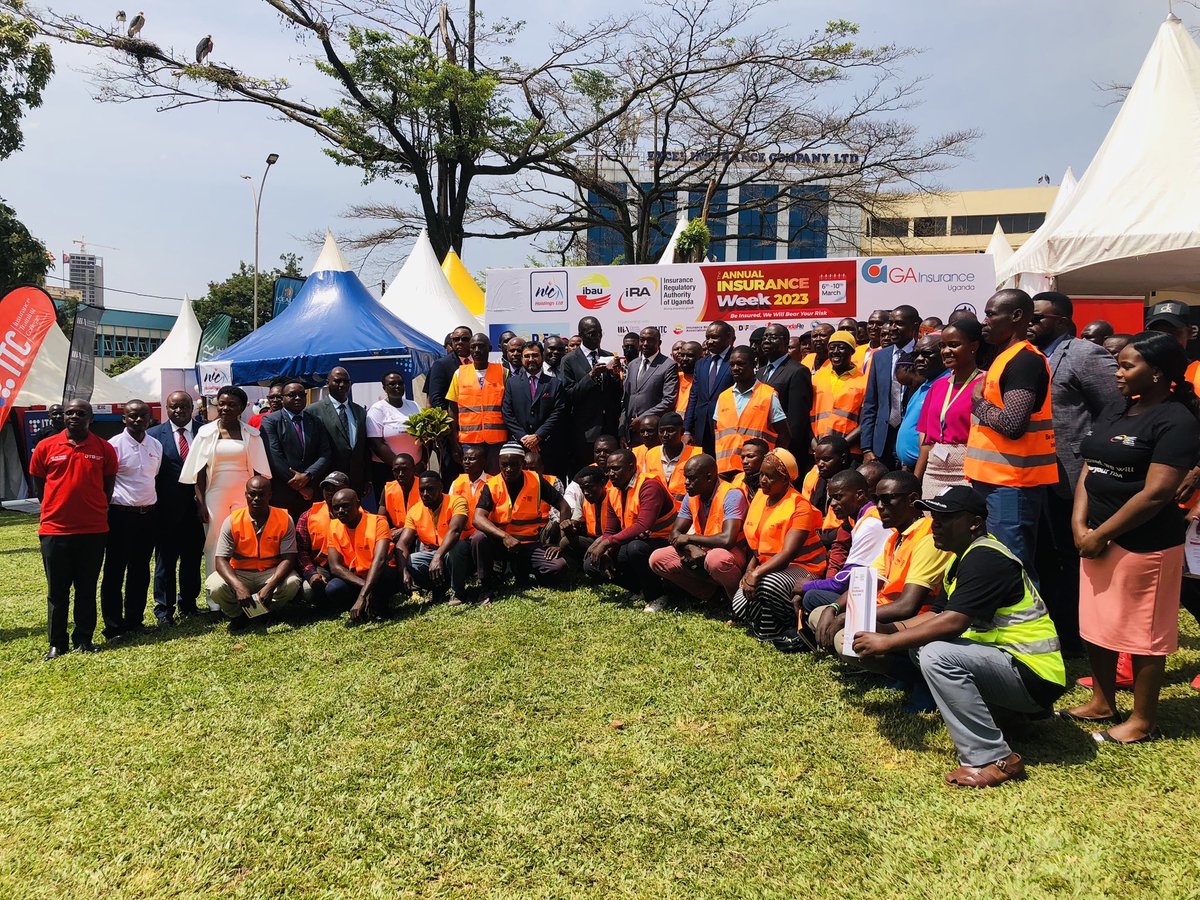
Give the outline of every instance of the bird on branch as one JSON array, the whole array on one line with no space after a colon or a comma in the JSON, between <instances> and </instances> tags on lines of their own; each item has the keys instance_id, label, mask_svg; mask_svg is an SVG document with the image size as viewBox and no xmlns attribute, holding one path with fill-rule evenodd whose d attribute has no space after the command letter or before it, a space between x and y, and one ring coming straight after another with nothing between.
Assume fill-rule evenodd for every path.
<instances>
[{"instance_id":1,"label":"bird on branch","mask_svg":"<svg viewBox=\"0 0 1200 900\"><path fill-rule=\"evenodd\" d=\"M212 53L214 46L211 34L201 39L196 48L196 60L197 64L204 64L208 56Z\"/></svg>"},{"instance_id":2,"label":"bird on branch","mask_svg":"<svg viewBox=\"0 0 1200 900\"><path fill-rule=\"evenodd\" d=\"M132 38L138 35L144 26L145 22L145 18L143 12L139 11L130 23L127 32L127 37Z\"/></svg>"},{"instance_id":3,"label":"bird on branch","mask_svg":"<svg viewBox=\"0 0 1200 900\"><path fill-rule=\"evenodd\" d=\"M122 9L117 11L116 16L116 22L120 24L125 24L127 20L126 12Z\"/></svg>"}]
</instances>

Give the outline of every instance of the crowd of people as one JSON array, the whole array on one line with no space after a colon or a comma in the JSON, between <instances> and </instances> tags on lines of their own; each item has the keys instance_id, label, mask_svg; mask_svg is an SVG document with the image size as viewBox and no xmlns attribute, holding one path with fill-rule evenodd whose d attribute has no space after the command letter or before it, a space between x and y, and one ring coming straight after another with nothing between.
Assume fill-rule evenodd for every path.
<instances>
[{"instance_id":1,"label":"crowd of people","mask_svg":"<svg viewBox=\"0 0 1200 900\"><path fill-rule=\"evenodd\" d=\"M116 643L142 631L149 592L159 628L211 608L235 631L273 620L295 603L353 624L390 615L398 598L427 591L435 603L489 605L513 585L613 584L649 614L698 601L782 652L826 652L908 690L907 710L941 712L962 764L944 779L952 786L992 787L1026 774L1004 733L1012 720L1046 718L1067 687L1064 655L1089 657L1091 698L1056 715L1105 727L1093 736L1106 745L1157 740L1157 703L1167 658L1177 647L1179 606L1200 615L1200 595L1185 572L1184 539L1200 483L1199 363L1187 361L1187 307L1169 302L1151 308L1143 333L1117 336L1105 321L1077 330L1069 297L1002 289L988 301L982 318L960 309L944 323L905 305L791 334L782 322L756 329L741 346L729 322L709 324L704 342L678 341L664 354L657 328L625 335L620 352L604 349L601 323L587 316L574 336L501 336L497 363L489 336L455 328L424 382L428 405L448 411L449 433L424 441L408 433L407 422L419 409L402 372L382 376L383 399L367 408L353 402L346 368L327 373L327 396L309 405L311 385L285 378L270 387L265 411L250 417L244 390L222 387L212 422L197 422L189 394L173 393L157 426L141 399L124 405L124 431L107 443L91 433L91 407L78 399L62 408L61 428L41 433L29 467L42 502L40 536L48 586L49 660L75 649L93 653L98 581L105 640ZM847 633L853 583L873 588L875 628ZM1133 688L1132 713L1118 714L1117 687ZM67 635L72 591L75 631Z\"/></svg>"}]
</instances>

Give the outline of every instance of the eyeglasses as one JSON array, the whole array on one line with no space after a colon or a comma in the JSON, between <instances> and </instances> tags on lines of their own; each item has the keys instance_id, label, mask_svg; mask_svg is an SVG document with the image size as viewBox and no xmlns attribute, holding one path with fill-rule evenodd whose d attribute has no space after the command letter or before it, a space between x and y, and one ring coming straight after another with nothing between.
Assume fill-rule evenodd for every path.
<instances>
[{"instance_id":1,"label":"eyeglasses","mask_svg":"<svg viewBox=\"0 0 1200 900\"><path fill-rule=\"evenodd\" d=\"M935 350L924 349L914 351L914 357L919 358L934 358L938 356L939 352Z\"/></svg>"},{"instance_id":2,"label":"eyeglasses","mask_svg":"<svg viewBox=\"0 0 1200 900\"><path fill-rule=\"evenodd\" d=\"M880 494L875 497L877 504L891 505L891 504L899 502L909 495L901 492L896 494Z\"/></svg>"},{"instance_id":3,"label":"eyeglasses","mask_svg":"<svg viewBox=\"0 0 1200 900\"><path fill-rule=\"evenodd\" d=\"M1064 319L1064 316L1053 314L1040 314L1036 313L1032 315L1031 320L1032 324L1038 324L1047 319Z\"/></svg>"},{"instance_id":4,"label":"eyeglasses","mask_svg":"<svg viewBox=\"0 0 1200 900\"><path fill-rule=\"evenodd\" d=\"M286 392L283 396L287 398L301 398L306 396L306 392L302 391L296 392Z\"/></svg>"}]
</instances>

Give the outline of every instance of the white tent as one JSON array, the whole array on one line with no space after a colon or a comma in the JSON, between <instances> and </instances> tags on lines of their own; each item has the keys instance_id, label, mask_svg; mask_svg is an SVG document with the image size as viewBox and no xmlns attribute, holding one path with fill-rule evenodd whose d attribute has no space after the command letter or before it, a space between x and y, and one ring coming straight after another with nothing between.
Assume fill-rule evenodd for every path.
<instances>
[{"instance_id":1,"label":"white tent","mask_svg":"<svg viewBox=\"0 0 1200 900\"><path fill-rule=\"evenodd\" d=\"M442 345L447 334L459 326L466 325L476 332L483 330L482 322L470 312L450 284L443 271L424 229L422 229L408 258L383 295L382 302L393 313L413 328Z\"/></svg>"},{"instance_id":2,"label":"white tent","mask_svg":"<svg viewBox=\"0 0 1200 900\"><path fill-rule=\"evenodd\" d=\"M35 358L25 381L14 403L16 407L47 406L62 402L67 362L70 351L70 343L56 323L50 327ZM97 368L94 374L92 404L108 404L123 403L132 397L129 391Z\"/></svg>"},{"instance_id":3,"label":"white tent","mask_svg":"<svg viewBox=\"0 0 1200 900\"><path fill-rule=\"evenodd\" d=\"M659 264L669 264L674 263L674 255L679 238L683 231L689 223L686 215L682 215L678 219L674 230L663 252L658 261Z\"/></svg>"},{"instance_id":4,"label":"white tent","mask_svg":"<svg viewBox=\"0 0 1200 900\"><path fill-rule=\"evenodd\" d=\"M1048 215L1044 224L996 274L1000 281L1025 274L1054 277L1058 289L1071 293L1138 294L1161 289L1200 290L1200 116L1200 49L1178 17L1169 15L1159 32L1110 130L1075 190Z\"/></svg>"},{"instance_id":5,"label":"white tent","mask_svg":"<svg viewBox=\"0 0 1200 900\"><path fill-rule=\"evenodd\" d=\"M175 323L166 339L150 356L132 368L114 377L115 381L128 391L128 397L137 397L151 403L161 399L161 370L166 369L187 369L195 365L202 330L195 315L191 301L185 297Z\"/></svg>"},{"instance_id":6,"label":"white tent","mask_svg":"<svg viewBox=\"0 0 1200 900\"><path fill-rule=\"evenodd\" d=\"M997 222L989 244L985 252L991 255L997 274L1010 259L1015 254L999 222ZM1002 282L997 275L997 287L1012 287L1015 283L1015 278Z\"/></svg>"}]
</instances>

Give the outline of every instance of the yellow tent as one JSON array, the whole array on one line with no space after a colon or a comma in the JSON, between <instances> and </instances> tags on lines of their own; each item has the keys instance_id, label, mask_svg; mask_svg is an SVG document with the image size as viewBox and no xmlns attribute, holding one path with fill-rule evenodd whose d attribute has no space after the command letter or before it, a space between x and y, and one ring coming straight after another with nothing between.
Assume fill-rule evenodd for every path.
<instances>
[{"instance_id":1,"label":"yellow tent","mask_svg":"<svg viewBox=\"0 0 1200 900\"><path fill-rule=\"evenodd\" d=\"M453 289L470 312L476 316L483 316L485 303L485 295L468 271L455 251L450 250L442 263L442 270Z\"/></svg>"}]
</instances>

